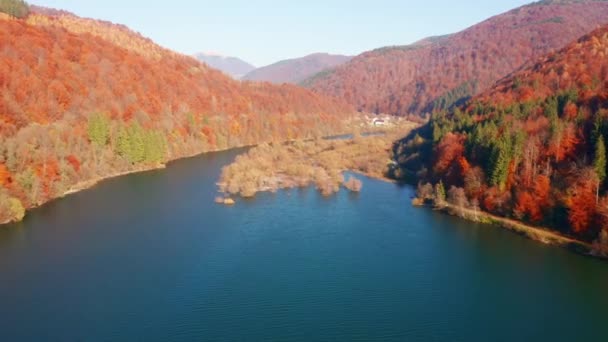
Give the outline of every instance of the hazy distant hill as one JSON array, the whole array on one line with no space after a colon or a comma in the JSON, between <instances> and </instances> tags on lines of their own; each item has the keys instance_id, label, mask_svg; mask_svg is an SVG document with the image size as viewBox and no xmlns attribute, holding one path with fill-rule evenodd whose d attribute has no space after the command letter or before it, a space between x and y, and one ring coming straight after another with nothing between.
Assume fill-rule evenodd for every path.
<instances>
[{"instance_id":1,"label":"hazy distant hill","mask_svg":"<svg viewBox=\"0 0 608 342\"><path fill-rule=\"evenodd\" d=\"M304 83L317 92L345 99L360 110L405 115L410 113L419 114L449 107L483 91L497 81L538 57L562 47L577 38L603 24L608 23L608 2L588 0L546 0L521 7L488 19L456 34L428 39L412 45L387 47L364 53L332 71L320 74Z\"/></svg>"},{"instance_id":2,"label":"hazy distant hill","mask_svg":"<svg viewBox=\"0 0 608 342\"><path fill-rule=\"evenodd\" d=\"M256 67L238 58L209 53L199 53L194 56L199 60L205 63L211 67L219 70L227 74L236 78L240 78L255 69Z\"/></svg>"},{"instance_id":3,"label":"hazy distant hill","mask_svg":"<svg viewBox=\"0 0 608 342\"><path fill-rule=\"evenodd\" d=\"M297 84L320 72L333 68L349 61L353 57L340 55L332 55L325 53L316 53L300 58L291 59L278 62L265 67L262 67L252 71L242 79L257 81L266 81L276 83L292 83Z\"/></svg>"}]
</instances>

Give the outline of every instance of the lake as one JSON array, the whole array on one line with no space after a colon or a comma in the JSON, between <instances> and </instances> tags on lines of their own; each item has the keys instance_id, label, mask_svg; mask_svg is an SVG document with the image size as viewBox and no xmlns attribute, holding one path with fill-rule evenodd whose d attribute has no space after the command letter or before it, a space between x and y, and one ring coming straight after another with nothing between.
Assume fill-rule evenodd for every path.
<instances>
[{"instance_id":1,"label":"lake","mask_svg":"<svg viewBox=\"0 0 608 342\"><path fill-rule=\"evenodd\" d=\"M410 205L413 189L364 178L363 190L358 196L342 191L334 197L323 198L313 189L283 191L237 202L232 208L213 204L220 168L232 161L240 150L209 154L172 163L168 168L109 180L92 189L61 199L31 212L22 223L0 228L0 341L96 341L100 340L187 341L252 341L256 340L323 341L405 340L494 341L545 340L558 341L588 341L605 339L608 280L608 263L535 242L498 228L464 221Z\"/></svg>"}]
</instances>

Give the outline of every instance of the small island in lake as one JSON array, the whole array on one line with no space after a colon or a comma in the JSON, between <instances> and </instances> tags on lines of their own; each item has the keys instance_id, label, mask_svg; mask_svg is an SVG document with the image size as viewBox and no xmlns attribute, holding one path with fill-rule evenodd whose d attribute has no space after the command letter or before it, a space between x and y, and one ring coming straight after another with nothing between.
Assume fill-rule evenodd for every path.
<instances>
[{"instance_id":1,"label":"small island in lake","mask_svg":"<svg viewBox=\"0 0 608 342\"><path fill-rule=\"evenodd\" d=\"M386 172L391 163L390 152L393 142L406 131L415 126L410 122L405 122L381 134L364 136L355 133L352 139L321 139L283 143L263 144L253 148L246 153L237 157L233 163L223 168L218 185L220 192L228 196L237 195L246 198L255 196L257 192L274 191L281 189L314 186L325 196L329 196L339 191L341 186L352 192L359 192L362 188L362 182L354 176L345 177L343 173L348 170L379 179L386 179Z\"/></svg>"}]
</instances>

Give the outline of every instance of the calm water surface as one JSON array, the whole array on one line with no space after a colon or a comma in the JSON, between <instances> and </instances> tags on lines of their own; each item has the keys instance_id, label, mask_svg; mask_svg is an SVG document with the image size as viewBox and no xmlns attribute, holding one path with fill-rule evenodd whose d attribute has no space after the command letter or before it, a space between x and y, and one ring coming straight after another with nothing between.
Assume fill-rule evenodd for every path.
<instances>
[{"instance_id":1,"label":"calm water surface","mask_svg":"<svg viewBox=\"0 0 608 342\"><path fill-rule=\"evenodd\" d=\"M408 205L413 189L366 179L360 196L343 192L324 200L313 189L262 195L252 201L240 201L233 208L214 205L215 181L222 166L230 162L238 152L232 150L173 163L168 169L115 179L32 212L23 223L0 228L0 341L73 341L124 340L161 341L346 340L521 341L525 340L576 341L605 340L608 302L608 264L536 243L496 228L462 221Z\"/></svg>"}]
</instances>

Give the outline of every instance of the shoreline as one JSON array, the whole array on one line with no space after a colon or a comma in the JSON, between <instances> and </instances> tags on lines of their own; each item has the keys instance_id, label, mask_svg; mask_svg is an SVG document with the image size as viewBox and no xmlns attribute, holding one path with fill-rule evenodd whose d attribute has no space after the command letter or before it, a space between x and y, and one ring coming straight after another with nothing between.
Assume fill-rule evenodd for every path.
<instances>
[{"instance_id":1,"label":"shoreline","mask_svg":"<svg viewBox=\"0 0 608 342\"><path fill-rule=\"evenodd\" d=\"M131 170L119 172L114 173L107 176L99 177L77 183L67 190L61 195L55 198L56 199L64 198L69 195L77 193L91 188L103 181L127 175L132 174L150 171L164 169L168 166L165 164L160 164L158 165L152 166ZM30 209L38 208L34 207Z\"/></svg>"},{"instance_id":2,"label":"shoreline","mask_svg":"<svg viewBox=\"0 0 608 342\"><path fill-rule=\"evenodd\" d=\"M393 184L399 184L399 182L386 176L380 176L366 173L362 171L358 170L343 170L343 172L349 172L375 180Z\"/></svg>"},{"instance_id":3,"label":"shoreline","mask_svg":"<svg viewBox=\"0 0 608 342\"><path fill-rule=\"evenodd\" d=\"M559 247L586 257L591 257L603 260L608 260L608 255L599 253L594 249L593 244L564 235L558 232L537 226L533 226L517 220L497 216L480 210L476 211L471 209L458 207L450 204L446 204L440 207L436 207L425 205L418 205L418 207L426 207L444 214L457 217L471 222L484 223L499 227L529 239L546 245Z\"/></svg>"},{"instance_id":4,"label":"shoreline","mask_svg":"<svg viewBox=\"0 0 608 342\"><path fill-rule=\"evenodd\" d=\"M235 146L223 149L217 149L217 148L199 152L190 153L171 158L161 163L156 165L140 166L130 170L115 172L104 176L100 176L90 179L81 181L73 185L62 194L37 205L25 208L25 216L20 220L14 220L0 221L0 229L9 224L22 222L30 211L71 195L90 189L102 182L111 179L132 174L163 169L167 168L167 165L173 162L185 159L197 157L209 153L215 153L228 151L236 149L256 147L264 142L256 144L250 144L239 146ZM299 139L287 140L290 141L296 141Z\"/></svg>"},{"instance_id":5,"label":"shoreline","mask_svg":"<svg viewBox=\"0 0 608 342\"><path fill-rule=\"evenodd\" d=\"M0 229L9 224L22 222L30 211L42 207L55 201L80 192L88 190L105 181L123 176L157 170L166 169L169 163L185 159L192 158L209 153L214 153L228 151L235 149L249 147L254 145L248 145L246 146L240 146L223 149L217 149L195 153L185 155L170 159L162 163L154 165L142 166L129 170L114 172L108 175L100 176L90 179L81 181L73 185L67 190L60 195L50 199L47 201L42 203L25 209L26 214L22 220L11 220L0 222Z\"/></svg>"},{"instance_id":6,"label":"shoreline","mask_svg":"<svg viewBox=\"0 0 608 342\"><path fill-rule=\"evenodd\" d=\"M494 215L480 210L476 211L468 208L460 208L450 204L445 204L439 208L427 205L419 205L411 204L415 206L429 208L447 215L454 216L472 222L483 223L497 226L537 242L547 245L559 247L583 256L591 257L603 260L608 260L608 255L599 253L594 249L592 244L584 241L572 238L546 228L530 225L520 221ZM88 190L105 181L127 175L151 171L166 169L169 163L183 159L191 158L206 154L228 151L243 147L234 147L230 149L206 151L171 159L163 163L114 173L79 182L72 186L62 194L43 203L26 209L26 216L29 211L34 210L55 201L83 191ZM375 180L397 185L398 181L387 177L356 170L345 169L341 172L349 172ZM0 222L0 227L21 221L14 221Z\"/></svg>"},{"instance_id":7,"label":"shoreline","mask_svg":"<svg viewBox=\"0 0 608 342\"><path fill-rule=\"evenodd\" d=\"M125 171L115 172L106 176L99 176L92 179L81 181L73 185L67 190L60 195L40 204L27 208L25 217L26 217L28 212L42 207L55 201L80 192L90 189L103 182L111 179L132 174L164 169L168 166L166 165L173 160L172 160L165 163L152 166L147 166ZM13 223L18 223L24 220L23 219L19 221L12 220L0 222L0 227Z\"/></svg>"}]
</instances>

